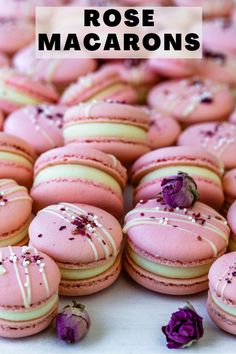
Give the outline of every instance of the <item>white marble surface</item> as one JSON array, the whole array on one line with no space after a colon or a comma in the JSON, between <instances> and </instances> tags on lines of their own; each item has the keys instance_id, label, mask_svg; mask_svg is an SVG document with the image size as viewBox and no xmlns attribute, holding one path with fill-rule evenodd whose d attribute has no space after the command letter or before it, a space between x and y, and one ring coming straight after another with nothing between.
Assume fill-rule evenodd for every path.
<instances>
[{"instance_id":1,"label":"white marble surface","mask_svg":"<svg viewBox=\"0 0 236 354\"><path fill-rule=\"evenodd\" d=\"M211 353L235 353L235 337L218 330L208 317L205 307L206 296L206 292L199 295L184 297L175 297L160 295L144 289L137 285L126 275L122 275L120 279L111 287L98 294L77 299L85 304L90 314L92 323L89 333L81 342L75 345L67 345L57 339L53 326L42 333L26 339L15 340L3 339L0 340L0 352L3 354L41 354L45 353L56 354L70 354L74 353L93 354L144 354L177 353L175 354L187 353L191 354L196 353L204 354ZM196 309L204 318L205 335L198 343L187 349L175 351L166 349L165 338L161 331L161 326L167 323L171 313L184 304L187 299L194 305ZM61 307L71 301L68 297L61 300Z\"/></svg>"}]
</instances>

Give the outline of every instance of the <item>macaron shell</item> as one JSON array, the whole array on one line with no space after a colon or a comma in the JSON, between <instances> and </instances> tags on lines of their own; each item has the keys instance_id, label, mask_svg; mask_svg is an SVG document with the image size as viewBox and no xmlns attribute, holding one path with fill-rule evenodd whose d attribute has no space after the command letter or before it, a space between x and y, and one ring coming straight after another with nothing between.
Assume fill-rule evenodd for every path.
<instances>
[{"instance_id":1,"label":"macaron shell","mask_svg":"<svg viewBox=\"0 0 236 354\"><path fill-rule=\"evenodd\" d=\"M56 147L63 145L62 129L63 121L63 116L65 111L65 107L61 106L52 105L46 104L34 106L28 106L18 110L9 115L5 121L4 126L4 132L17 136L23 139L29 143L35 150L37 154L39 154Z\"/></svg>"},{"instance_id":2,"label":"macaron shell","mask_svg":"<svg viewBox=\"0 0 236 354\"><path fill-rule=\"evenodd\" d=\"M174 0L174 3L178 5L179 6L199 6L203 8L203 16L207 18L222 17L230 15L231 11L233 8L234 4L232 0L213 0L215 1L207 0Z\"/></svg>"},{"instance_id":3,"label":"macaron shell","mask_svg":"<svg viewBox=\"0 0 236 354\"><path fill-rule=\"evenodd\" d=\"M181 78L191 76L195 74L195 68L193 64L193 60L190 61L185 59L149 59L148 63L150 67L151 68L156 71L159 75L170 78Z\"/></svg>"},{"instance_id":4,"label":"macaron shell","mask_svg":"<svg viewBox=\"0 0 236 354\"><path fill-rule=\"evenodd\" d=\"M236 168L226 172L223 178L223 186L224 192L227 196L228 198L233 200L236 199Z\"/></svg>"},{"instance_id":5,"label":"macaron shell","mask_svg":"<svg viewBox=\"0 0 236 354\"><path fill-rule=\"evenodd\" d=\"M0 241L2 236L6 236L5 234L11 233L13 231L21 227L29 218L31 214L33 201L29 195L26 188L18 185L14 180L8 180L0 179L0 217L1 221L0 226Z\"/></svg>"},{"instance_id":6,"label":"macaron shell","mask_svg":"<svg viewBox=\"0 0 236 354\"><path fill-rule=\"evenodd\" d=\"M199 122L223 120L227 118L234 108L234 99L229 89L226 85L217 83L217 82L195 78L192 78L188 80L175 80L167 81L156 86L149 92L148 101L150 106L159 110L164 113L170 114L182 123L186 125Z\"/></svg>"},{"instance_id":7,"label":"macaron shell","mask_svg":"<svg viewBox=\"0 0 236 354\"><path fill-rule=\"evenodd\" d=\"M181 146L200 147L205 149L222 160L225 168L228 169L236 167L236 159L235 155L236 145L236 126L232 124L224 122L225 123L207 123L194 125L190 127L183 131L178 140L178 145Z\"/></svg>"},{"instance_id":8,"label":"macaron shell","mask_svg":"<svg viewBox=\"0 0 236 354\"><path fill-rule=\"evenodd\" d=\"M227 219L231 229L234 235L235 234L236 236L236 199L230 207L227 214Z\"/></svg>"},{"instance_id":9,"label":"macaron shell","mask_svg":"<svg viewBox=\"0 0 236 354\"><path fill-rule=\"evenodd\" d=\"M124 210L123 201L121 197L112 190L103 184L79 179L62 179L64 180L56 179L37 185L31 189L31 195L34 200L34 211L36 212L45 207L52 204L59 203L63 200L69 203L84 203L93 205L97 207L103 207L107 211L118 218L120 218Z\"/></svg>"},{"instance_id":10,"label":"macaron shell","mask_svg":"<svg viewBox=\"0 0 236 354\"><path fill-rule=\"evenodd\" d=\"M149 145L151 149L155 149L167 146L174 145L181 131L181 129L179 123L173 118L167 115L160 113L156 112L152 112L151 118L149 126L148 139Z\"/></svg>"},{"instance_id":11,"label":"macaron shell","mask_svg":"<svg viewBox=\"0 0 236 354\"><path fill-rule=\"evenodd\" d=\"M31 282L31 305L34 305L44 301L51 296L57 293L58 286L60 279L60 273L58 268L54 261L46 255L41 252L35 252L31 250L27 257L30 257L31 261L29 268L28 266ZM13 307L18 306L24 310L24 304L22 294L17 280L16 271L13 263L10 258L11 254L11 250L18 257L18 261L16 264L21 281L22 283L25 278L25 270L22 264L24 254L21 247L5 247L1 248L2 256L2 265L6 272L0 276L0 283L1 287L0 298L0 307L6 306ZM39 270L39 266L36 262L34 257L38 253L45 265L44 269L48 284L48 294L47 294L43 280L42 274Z\"/></svg>"},{"instance_id":12,"label":"macaron shell","mask_svg":"<svg viewBox=\"0 0 236 354\"><path fill-rule=\"evenodd\" d=\"M69 296L80 296L89 295L100 291L108 287L115 282L119 275L121 270L121 256L118 256L114 264L106 271L99 275L95 277L84 280L76 281L66 280L62 279L60 284L59 291L60 295Z\"/></svg>"},{"instance_id":13,"label":"macaron shell","mask_svg":"<svg viewBox=\"0 0 236 354\"><path fill-rule=\"evenodd\" d=\"M158 276L147 271L143 269L137 265L126 255L125 264L125 268L127 272L135 282L150 290L160 293L171 295L189 295L197 293L207 289L208 287L208 281L207 276L203 276L198 278L184 280L182 279L172 279Z\"/></svg>"},{"instance_id":14,"label":"macaron shell","mask_svg":"<svg viewBox=\"0 0 236 354\"><path fill-rule=\"evenodd\" d=\"M30 240L30 244L50 256L56 261L60 263L74 264L78 268L96 267L97 262L105 260L106 255L105 251L107 248L108 256L112 257L114 252L118 252L120 248L123 235L121 227L119 223L112 215L101 209L93 206L82 204L77 204L61 203L58 205L53 205L42 210L37 215L32 222L29 229ZM86 243L86 235L83 234L84 228L77 229L73 221L76 217L80 220L80 216L84 217L84 221L85 225L89 224L95 227L95 233L87 231L90 238ZM91 241L96 249L97 260L95 259L94 248L91 248ZM96 223L94 226L93 216L96 216ZM101 226L96 226L98 222ZM113 250L115 246L116 251ZM108 233L109 237L105 234Z\"/></svg>"},{"instance_id":15,"label":"macaron shell","mask_svg":"<svg viewBox=\"0 0 236 354\"><path fill-rule=\"evenodd\" d=\"M38 333L42 331L49 326L55 317L56 317L58 309L58 304L56 304L50 311L50 312L43 316L37 319L30 321L24 321L16 322L8 321L1 319L0 320L0 335L1 337L12 338L18 338L27 337Z\"/></svg>"}]
</instances>

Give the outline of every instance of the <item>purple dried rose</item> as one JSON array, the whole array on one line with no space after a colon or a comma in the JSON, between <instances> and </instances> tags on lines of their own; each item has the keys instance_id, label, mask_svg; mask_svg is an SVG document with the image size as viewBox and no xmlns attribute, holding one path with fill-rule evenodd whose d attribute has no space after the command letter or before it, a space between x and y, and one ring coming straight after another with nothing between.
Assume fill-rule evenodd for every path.
<instances>
[{"instance_id":1,"label":"purple dried rose","mask_svg":"<svg viewBox=\"0 0 236 354\"><path fill-rule=\"evenodd\" d=\"M202 337L204 333L203 324L203 318L197 314L193 306L188 302L184 308L179 308L179 310L173 313L169 322L167 325L162 327L162 332L165 334L167 342L167 347L170 349L174 349L185 348L190 346Z\"/></svg>"},{"instance_id":2,"label":"purple dried rose","mask_svg":"<svg viewBox=\"0 0 236 354\"><path fill-rule=\"evenodd\" d=\"M63 308L63 310L57 314L56 319L56 325L57 335L60 339L69 343L73 343L78 342L86 335L90 326L90 317L85 309L84 305L76 303L74 300L72 306L69 305Z\"/></svg>"},{"instance_id":3,"label":"purple dried rose","mask_svg":"<svg viewBox=\"0 0 236 354\"><path fill-rule=\"evenodd\" d=\"M161 184L162 190L162 195L164 200L166 204L173 208L179 207L181 208L185 208L189 207L195 203L199 196L199 194L197 190L197 186L193 178L186 173L180 172L175 176L171 176L163 179Z\"/></svg>"}]
</instances>

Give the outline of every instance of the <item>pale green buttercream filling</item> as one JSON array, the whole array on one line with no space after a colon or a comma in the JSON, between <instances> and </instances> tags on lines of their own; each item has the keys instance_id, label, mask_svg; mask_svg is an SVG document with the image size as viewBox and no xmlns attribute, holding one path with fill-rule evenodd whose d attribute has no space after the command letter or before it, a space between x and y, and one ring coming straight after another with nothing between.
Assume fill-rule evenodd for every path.
<instances>
[{"instance_id":1,"label":"pale green buttercream filling","mask_svg":"<svg viewBox=\"0 0 236 354\"><path fill-rule=\"evenodd\" d=\"M0 318L5 320L14 321L26 321L31 320L42 317L43 316L47 314L55 305L58 301L58 295L54 295L47 303L40 306L32 310L33 309L24 309L24 311L10 310L0 310Z\"/></svg>"},{"instance_id":2,"label":"pale green buttercream filling","mask_svg":"<svg viewBox=\"0 0 236 354\"><path fill-rule=\"evenodd\" d=\"M70 269L60 268L62 279L71 280L81 280L91 278L100 274L101 274L111 267L115 262L115 260L113 260L109 262L98 267L89 269Z\"/></svg>"},{"instance_id":3,"label":"pale green buttercream filling","mask_svg":"<svg viewBox=\"0 0 236 354\"><path fill-rule=\"evenodd\" d=\"M10 237L11 238L5 238L7 239L0 240L0 247L2 247L14 245L18 244L21 241L28 235L28 231L29 225L31 221L31 218L30 220L26 225L20 232L16 232L15 235Z\"/></svg>"},{"instance_id":4,"label":"pale green buttercream filling","mask_svg":"<svg viewBox=\"0 0 236 354\"><path fill-rule=\"evenodd\" d=\"M65 128L63 132L65 139L71 139L81 137L81 138L86 137L108 137L127 138L131 140L139 140L146 141L146 131L141 128L132 126L127 124L115 123L107 123L101 122L99 123L82 123L74 124Z\"/></svg>"},{"instance_id":5,"label":"pale green buttercream filling","mask_svg":"<svg viewBox=\"0 0 236 354\"><path fill-rule=\"evenodd\" d=\"M135 252L129 247L128 248L128 252L131 258L137 265L146 270L154 274L156 274L165 277L179 279L185 279L196 278L207 274L211 265L211 263L198 266L194 267L183 267L169 266L152 262L142 257Z\"/></svg>"},{"instance_id":6,"label":"pale green buttercream filling","mask_svg":"<svg viewBox=\"0 0 236 354\"><path fill-rule=\"evenodd\" d=\"M6 99L10 101L15 104L24 105L33 105L42 102L42 99L38 99L23 93L21 93L18 91L13 89L12 86L10 89L8 86L4 87L3 85L0 85L0 99L6 100L4 99Z\"/></svg>"},{"instance_id":7,"label":"pale green buttercream filling","mask_svg":"<svg viewBox=\"0 0 236 354\"><path fill-rule=\"evenodd\" d=\"M179 172L184 172L190 175L202 177L204 177L213 181L217 183L217 184L221 184L221 180L219 176L217 174L210 170L206 168L191 166L182 165L178 165L176 166L171 166L159 168L156 170L151 172L146 175L141 179L141 183L148 182L158 178L161 178L166 176L175 175Z\"/></svg>"},{"instance_id":8,"label":"pale green buttercream filling","mask_svg":"<svg viewBox=\"0 0 236 354\"><path fill-rule=\"evenodd\" d=\"M19 155L15 153L7 152L0 152L0 160L2 160L11 161L15 163L20 164L28 168L32 168L32 163L24 157Z\"/></svg>"},{"instance_id":9,"label":"pale green buttercream filling","mask_svg":"<svg viewBox=\"0 0 236 354\"><path fill-rule=\"evenodd\" d=\"M211 295L213 300L217 306L225 312L233 316L236 316L236 306L230 306L223 303L220 300L216 299L216 298L212 293Z\"/></svg>"},{"instance_id":10,"label":"pale green buttercream filling","mask_svg":"<svg viewBox=\"0 0 236 354\"><path fill-rule=\"evenodd\" d=\"M40 183L59 178L63 178L64 179L69 178L90 180L91 181L100 183L109 187L119 194L123 193L122 192L121 188L118 182L111 176L104 172L92 167L80 165L67 164L65 165L59 165L51 166L40 171L36 177L35 176L34 185L35 186Z\"/></svg>"}]
</instances>

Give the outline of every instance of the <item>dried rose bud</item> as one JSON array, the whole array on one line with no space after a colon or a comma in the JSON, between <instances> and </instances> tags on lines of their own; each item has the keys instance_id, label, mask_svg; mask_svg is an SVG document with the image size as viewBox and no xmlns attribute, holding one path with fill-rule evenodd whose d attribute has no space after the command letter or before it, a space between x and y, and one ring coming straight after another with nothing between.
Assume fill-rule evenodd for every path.
<instances>
[{"instance_id":1,"label":"dried rose bud","mask_svg":"<svg viewBox=\"0 0 236 354\"><path fill-rule=\"evenodd\" d=\"M162 332L165 334L167 342L167 346L169 349L173 349L186 348L190 346L197 341L203 336L204 332L203 325L203 321L202 317L198 315L193 306L188 302L187 305L172 314L169 323L165 326L162 327Z\"/></svg>"},{"instance_id":2,"label":"dried rose bud","mask_svg":"<svg viewBox=\"0 0 236 354\"><path fill-rule=\"evenodd\" d=\"M74 300L72 306L69 305L63 308L63 310L57 314L56 319L56 323L57 335L60 339L69 343L73 343L78 342L86 335L90 326L90 319L88 314L85 309L84 305L77 303Z\"/></svg>"},{"instance_id":3,"label":"dried rose bud","mask_svg":"<svg viewBox=\"0 0 236 354\"><path fill-rule=\"evenodd\" d=\"M197 191L197 186L193 178L187 174L180 171L176 176L171 176L163 179L161 186L162 188L162 195L165 202L167 204L171 207L176 208L176 207L185 208L192 206L198 198L199 194Z\"/></svg>"}]
</instances>

